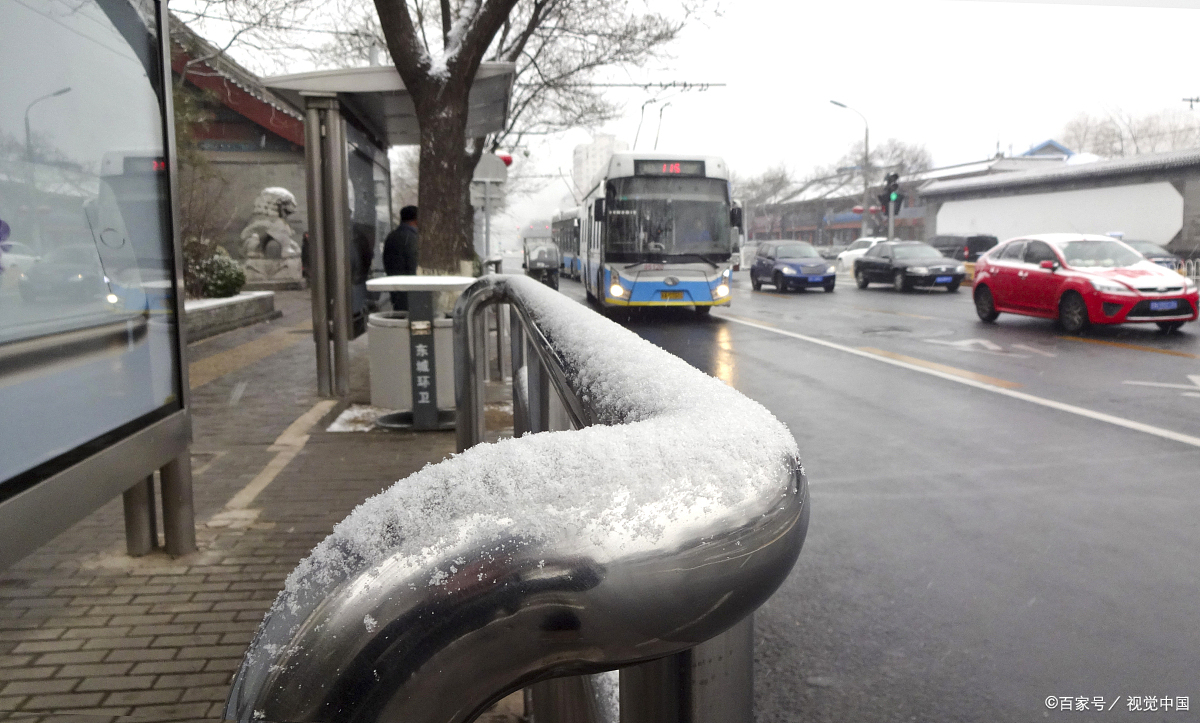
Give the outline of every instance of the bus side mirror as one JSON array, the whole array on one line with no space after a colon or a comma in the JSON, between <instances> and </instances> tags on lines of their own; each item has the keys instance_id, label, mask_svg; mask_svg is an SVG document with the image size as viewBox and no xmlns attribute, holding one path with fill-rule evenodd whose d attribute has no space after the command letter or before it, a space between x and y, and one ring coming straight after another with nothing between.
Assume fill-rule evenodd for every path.
<instances>
[{"instance_id":1,"label":"bus side mirror","mask_svg":"<svg viewBox=\"0 0 1200 723\"><path fill-rule=\"evenodd\" d=\"M605 213L604 203L604 199L600 198L595 201L593 216L595 222L603 222Z\"/></svg>"},{"instance_id":2,"label":"bus side mirror","mask_svg":"<svg viewBox=\"0 0 1200 723\"><path fill-rule=\"evenodd\" d=\"M734 206L730 210L730 225L739 229L739 230L743 230L743 213L741 207Z\"/></svg>"}]
</instances>

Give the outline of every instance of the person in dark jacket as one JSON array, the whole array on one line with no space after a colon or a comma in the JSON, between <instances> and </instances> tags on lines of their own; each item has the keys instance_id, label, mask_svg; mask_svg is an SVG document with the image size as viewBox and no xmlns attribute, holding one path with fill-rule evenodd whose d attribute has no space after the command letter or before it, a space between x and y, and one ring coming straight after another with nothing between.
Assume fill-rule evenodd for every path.
<instances>
[{"instance_id":1,"label":"person in dark jacket","mask_svg":"<svg viewBox=\"0 0 1200 723\"><path fill-rule=\"evenodd\" d=\"M387 275L413 275L417 273L419 253L417 207L409 205L402 208L400 214L401 224L386 237L382 255L384 268ZM391 296L393 309L400 311L408 309L406 292L392 291Z\"/></svg>"}]
</instances>

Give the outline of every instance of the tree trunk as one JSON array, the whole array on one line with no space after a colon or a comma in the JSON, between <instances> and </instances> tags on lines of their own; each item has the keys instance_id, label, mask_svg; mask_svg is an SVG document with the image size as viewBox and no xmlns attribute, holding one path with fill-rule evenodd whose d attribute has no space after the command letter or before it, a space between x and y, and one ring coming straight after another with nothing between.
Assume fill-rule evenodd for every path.
<instances>
[{"instance_id":1,"label":"tree trunk","mask_svg":"<svg viewBox=\"0 0 1200 723\"><path fill-rule=\"evenodd\" d=\"M430 107L417 109L420 121L419 208L420 265L425 272L436 274L461 274L460 261L469 261L474 257L469 226L465 223L464 206L469 207L468 188L473 169L468 165L465 136L467 107L466 96L456 98L444 88Z\"/></svg>"}]
</instances>

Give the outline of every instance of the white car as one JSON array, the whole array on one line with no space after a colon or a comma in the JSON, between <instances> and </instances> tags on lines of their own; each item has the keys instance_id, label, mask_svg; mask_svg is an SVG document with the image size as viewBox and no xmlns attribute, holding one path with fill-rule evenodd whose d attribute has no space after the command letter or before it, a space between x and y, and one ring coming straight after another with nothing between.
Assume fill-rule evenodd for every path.
<instances>
[{"instance_id":1,"label":"white car","mask_svg":"<svg viewBox=\"0 0 1200 723\"><path fill-rule=\"evenodd\" d=\"M867 250L877 244L889 240L885 237L861 237L856 240L844 251L838 254L836 258L839 271L849 272L853 270L854 260L865 254Z\"/></svg>"}]
</instances>

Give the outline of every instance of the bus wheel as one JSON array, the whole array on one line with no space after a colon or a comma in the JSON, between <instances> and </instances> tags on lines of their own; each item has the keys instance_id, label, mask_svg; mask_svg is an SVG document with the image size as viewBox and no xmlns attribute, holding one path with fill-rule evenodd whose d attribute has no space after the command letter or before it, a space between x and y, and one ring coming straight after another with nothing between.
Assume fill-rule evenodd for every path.
<instances>
[{"instance_id":1,"label":"bus wheel","mask_svg":"<svg viewBox=\"0 0 1200 723\"><path fill-rule=\"evenodd\" d=\"M709 316L712 310L712 306L698 306L694 308L697 316L701 317L705 317Z\"/></svg>"}]
</instances>

